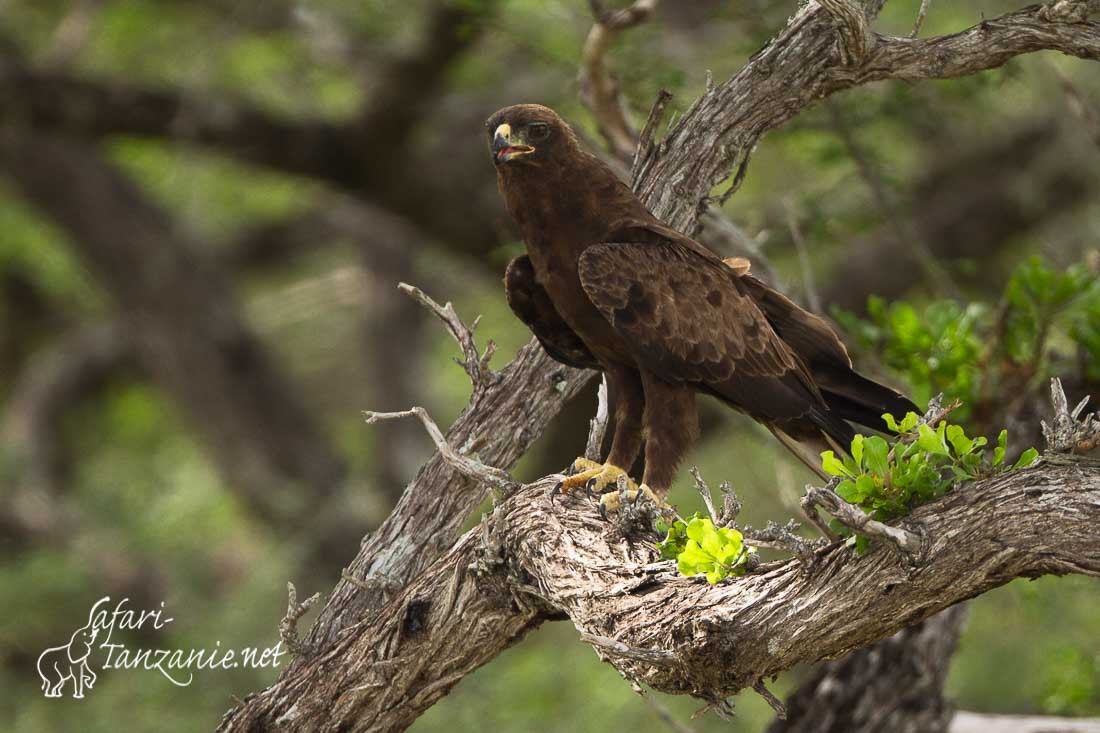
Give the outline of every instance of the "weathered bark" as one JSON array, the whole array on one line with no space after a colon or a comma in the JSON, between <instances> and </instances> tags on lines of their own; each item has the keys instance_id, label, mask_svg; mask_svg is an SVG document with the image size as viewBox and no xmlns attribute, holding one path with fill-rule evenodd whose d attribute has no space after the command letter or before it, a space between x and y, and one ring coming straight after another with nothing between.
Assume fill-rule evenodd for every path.
<instances>
[{"instance_id":1,"label":"weathered bark","mask_svg":"<svg viewBox=\"0 0 1100 733\"><path fill-rule=\"evenodd\" d=\"M608 661L629 678L664 692L689 693L714 702L799 663L841 655L922 621L942 609L1020 577L1074 573L1100 576L1100 468L1048 464L963 486L938 501L918 508L902 525L924 538L923 559L915 565L881 545L859 558L839 544L822 551L808 571L793 560L714 586L678 575L672 562L658 562L652 543L636 536L629 542L595 515L592 504L552 505L547 495L557 476L521 489L400 592L396 592L380 612L356 625L318 656L301 660L271 688L251 698L224 720L221 730L401 730L467 673L489 660L543 620L565 614ZM900 706L879 730L904 716Z\"/></svg>"},{"instance_id":2,"label":"weathered bark","mask_svg":"<svg viewBox=\"0 0 1100 733\"><path fill-rule=\"evenodd\" d=\"M451 545L469 514L483 501L489 489L455 472L437 453L409 484L392 513L377 531L365 538L361 550L346 571L353 580L344 579L335 587L311 632L308 644L317 647L334 642L348 626L359 623L382 607L391 595L427 568ZM568 368L553 361L533 339L494 381L476 387L471 403L446 434L447 442L464 453L476 455L486 465L507 468L515 463L564 404L593 377L594 373ZM578 453L583 447L583 441L578 440Z\"/></svg>"},{"instance_id":3,"label":"weathered bark","mask_svg":"<svg viewBox=\"0 0 1100 733\"><path fill-rule=\"evenodd\" d=\"M808 3L790 21L785 29L751 58L734 77L700 96L660 144L644 152L638 171L647 203L672 225L689 232L694 228L696 210L707 205L712 188L735 170L732 188L723 197L735 191L754 147L764 134L824 97L858 85L888 79L914 80L959 77L999 66L1018 55L1048 48L1087 59L1100 59L1100 22L1065 22L1050 14L1045 6L1034 6L980 23L957 34L921 39L890 37L872 33L865 55L842 62L833 16L818 3ZM865 0L860 4L873 19L886 0ZM695 165L684 166L684 156L690 156ZM1084 7L1084 2L1067 5Z\"/></svg>"}]
</instances>

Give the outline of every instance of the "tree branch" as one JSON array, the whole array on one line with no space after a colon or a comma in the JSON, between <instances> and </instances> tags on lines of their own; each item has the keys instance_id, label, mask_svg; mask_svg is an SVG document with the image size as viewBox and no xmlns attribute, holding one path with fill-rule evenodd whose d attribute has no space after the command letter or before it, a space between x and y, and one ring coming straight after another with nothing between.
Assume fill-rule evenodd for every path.
<instances>
[{"instance_id":1,"label":"tree branch","mask_svg":"<svg viewBox=\"0 0 1100 733\"><path fill-rule=\"evenodd\" d=\"M580 99L593 114L600 132L605 139L613 155L624 163L629 163L635 155L637 134L628 119L618 86L606 65L606 55L616 36L624 30L636 26L649 18L660 0L636 0L629 7L614 11L605 11L597 1L593 0L592 5L595 21L586 39L582 53L582 64L579 76Z\"/></svg>"},{"instance_id":2,"label":"tree branch","mask_svg":"<svg viewBox=\"0 0 1100 733\"><path fill-rule=\"evenodd\" d=\"M924 39L912 39L874 34L875 44L857 64L846 64L837 49L834 15L816 3L809 3L791 18L786 27L733 77L704 94L670 130L656 153L644 162L637 174L644 183L640 191L667 222L682 230L693 232L699 213L708 206L711 189L731 175L731 169L743 170L754 146L762 136L822 98L852 87L884 79L916 80L959 77L999 66L1018 55L1049 49L1092 60L1100 59L1100 23L1090 21L1070 23L1043 19L1038 5L984 21L960 33ZM868 21L876 16L886 0L863 0L861 4Z\"/></svg>"},{"instance_id":3,"label":"tree branch","mask_svg":"<svg viewBox=\"0 0 1100 733\"><path fill-rule=\"evenodd\" d=\"M650 542L636 538L629 544L596 517L593 504L554 509L545 495L558 477L549 477L527 486L496 507L485 527L475 528L374 615L348 631L327 651L306 663L224 719L221 730L246 730L278 724L284 730L351 727L362 731L401 730L470 671L487 661L542 621L565 613L626 678L659 690L719 700L798 663L834 656L886 637L949 606L1020 577L1074 573L1100 576L1100 468L1047 465L965 485L935 502L918 508L908 519L930 540L927 562L914 569L881 546L859 558L840 545L824 551L809 574L795 561L714 586L678 575L670 563L660 563ZM486 530L499 553L486 574L483 558ZM478 644L455 642L477 637Z\"/></svg>"}]
</instances>

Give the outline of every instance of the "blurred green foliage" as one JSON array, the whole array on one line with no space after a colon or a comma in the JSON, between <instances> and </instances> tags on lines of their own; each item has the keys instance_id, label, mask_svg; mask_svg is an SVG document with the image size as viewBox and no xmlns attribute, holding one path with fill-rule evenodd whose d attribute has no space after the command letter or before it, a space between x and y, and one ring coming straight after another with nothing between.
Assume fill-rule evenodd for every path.
<instances>
[{"instance_id":1,"label":"blurred green foliage","mask_svg":"<svg viewBox=\"0 0 1100 733\"><path fill-rule=\"evenodd\" d=\"M847 333L854 338L861 351L875 353L911 385L913 399L921 405L939 392L964 403L959 415L965 416L981 402L1046 382L1063 364L1081 358L1090 377L1100 373L1100 283L1097 272L1079 262L1059 271L1039 256L1030 256L1014 269L996 306L979 302L961 304L954 300L939 300L920 306L904 301L889 303L874 295L869 299L866 319L839 310L834 315Z\"/></svg>"}]
</instances>

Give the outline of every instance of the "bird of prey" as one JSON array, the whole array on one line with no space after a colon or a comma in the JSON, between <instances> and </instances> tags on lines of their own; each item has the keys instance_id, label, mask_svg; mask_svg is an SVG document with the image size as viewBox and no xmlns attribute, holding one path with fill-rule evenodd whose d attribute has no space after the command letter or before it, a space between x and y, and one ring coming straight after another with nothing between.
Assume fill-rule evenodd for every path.
<instances>
[{"instance_id":1,"label":"bird of prey","mask_svg":"<svg viewBox=\"0 0 1100 733\"><path fill-rule=\"evenodd\" d=\"M855 431L850 422L884 431L883 413L920 412L909 399L856 373L841 341L827 323L751 275L744 259L723 260L703 245L659 221L603 161L581 149L574 131L551 108L523 103L498 110L487 122L489 144L503 197L525 240L527 254L510 261L505 277L508 303L553 358L570 366L601 370L607 379L613 423L612 444L605 464L579 459L558 490L611 488L631 468L644 443L644 477L640 487L628 479L629 495L666 496L678 464L697 435L696 393L709 394L760 422L809 467L820 474L820 450L847 450ZM618 491L601 498L601 511L617 506Z\"/></svg>"}]
</instances>

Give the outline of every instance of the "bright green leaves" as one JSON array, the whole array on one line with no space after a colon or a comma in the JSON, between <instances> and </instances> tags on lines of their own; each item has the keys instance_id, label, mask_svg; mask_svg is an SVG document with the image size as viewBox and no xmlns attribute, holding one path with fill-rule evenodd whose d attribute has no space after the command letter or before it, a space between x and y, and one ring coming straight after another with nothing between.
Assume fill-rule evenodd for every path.
<instances>
[{"instance_id":1,"label":"bright green leaves","mask_svg":"<svg viewBox=\"0 0 1100 733\"><path fill-rule=\"evenodd\" d=\"M884 420L899 436L891 443L881 437L856 435L852 442L849 456L842 459L832 451L823 451L821 466L826 473L841 478L835 490L839 496L880 520L888 520L907 513L912 507L939 497L956 483L1008 470L1004 465L1008 431L1002 431L991 457L987 455L985 437L969 437L961 426L942 422L935 428L920 423L916 413L909 413L900 421L889 415L883 415ZM1011 469L1029 466L1039 454L1032 448L1023 453Z\"/></svg>"},{"instance_id":2,"label":"bright green leaves","mask_svg":"<svg viewBox=\"0 0 1100 733\"><path fill-rule=\"evenodd\" d=\"M696 514L686 520L678 519L671 525L658 526L666 531L666 538L658 544L662 559L675 559L680 573L686 577L705 573L708 583L715 584L731 575L744 573L747 558L756 551L744 544L742 535L738 530L722 527L716 527L711 520Z\"/></svg>"}]
</instances>

